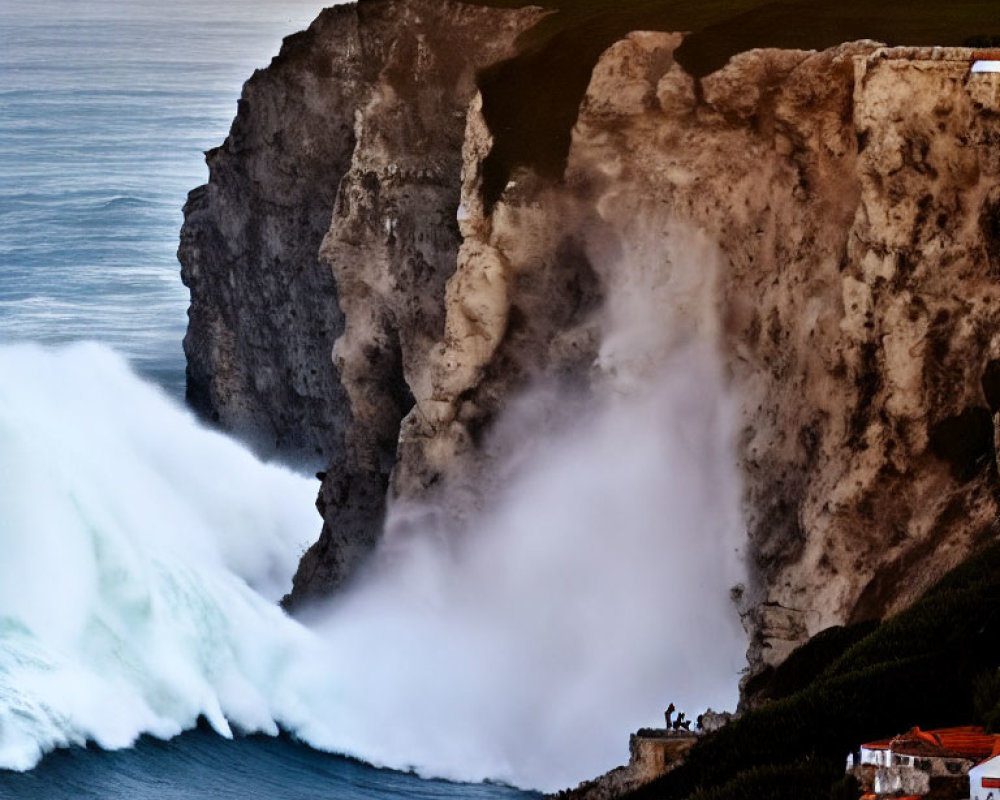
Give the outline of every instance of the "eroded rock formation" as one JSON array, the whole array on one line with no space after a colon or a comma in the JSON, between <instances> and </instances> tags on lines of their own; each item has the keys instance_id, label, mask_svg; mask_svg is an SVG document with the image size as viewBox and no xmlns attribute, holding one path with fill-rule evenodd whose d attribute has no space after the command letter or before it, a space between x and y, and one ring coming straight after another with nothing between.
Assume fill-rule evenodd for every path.
<instances>
[{"instance_id":1,"label":"eroded rock formation","mask_svg":"<svg viewBox=\"0 0 1000 800\"><path fill-rule=\"evenodd\" d=\"M675 39L661 34L636 34L612 48L597 69L575 135L568 180L594 199L598 215L625 239L637 218L662 229L678 218L701 227L717 241L729 260L718 288L724 347L743 408L744 431L740 447L746 484L749 531L765 593L753 599L750 623L763 662L779 662L796 643L831 624L882 615L907 604L990 530L996 515L992 373L1000 346L993 237L998 179L997 77L970 74L971 51L886 49L859 42L823 52L757 51L737 56L722 70L696 83L669 61Z\"/></svg>"},{"instance_id":2,"label":"eroded rock formation","mask_svg":"<svg viewBox=\"0 0 1000 800\"><path fill-rule=\"evenodd\" d=\"M224 145L207 153L209 183L191 192L187 202L179 252L183 280L191 291L188 331L184 343L188 364L188 400L202 413L253 442L264 454L279 452L300 461L322 464L341 457L349 414L342 386L329 361L334 342L343 329L335 281L317 253L329 223L339 181L349 168L355 145L353 110L360 101L371 56L361 50L358 14L343 6L324 11L308 30L289 38L268 69L259 71L246 83L236 119Z\"/></svg>"},{"instance_id":3,"label":"eroded rock formation","mask_svg":"<svg viewBox=\"0 0 1000 800\"><path fill-rule=\"evenodd\" d=\"M199 410L269 453L278 452L325 467L318 505L325 522L319 541L305 556L295 583L295 599L329 595L373 546L380 531L401 420L413 404L411 386L443 328L443 286L453 270L460 239L456 223L466 107L475 93L476 70L513 55L515 38L539 18L540 11L488 9L432 0L376 1L325 10L306 32L288 38L272 65L248 80L232 130L223 147L209 153L210 183L192 192L187 205L179 255L192 297L187 338L189 398Z\"/></svg>"},{"instance_id":4,"label":"eroded rock formation","mask_svg":"<svg viewBox=\"0 0 1000 800\"><path fill-rule=\"evenodd\" d=\"M676 291L661 301L718 341L741 404L740 456L755 580L742 599L755 664L777 663L801 640L831 624L885 614L906 604L992 530L997 511L994 418L1000 402L1000 75L970 75L972 50L888 49L863 41L821 52L761 50L741 54L703 80L691 77L673 60L680 34L632 33L607 50L593 71L560 180L518 170L496 199L484 192L483 169L494 135L482 117L476 71L510 57L539 14L425 0L373 1L326 11L307 33L290 39L273 66L250 79L230 139L209 157L211 181L190 198L180 254L193 300L187 345L192 399L226 426L281 448L321 454L327 466L319 503L326 525L295 579L296 600L325 593L340 583L377 541L388 493L401 501L475 492L490 470L482 434L516 391L537 377L558 375L586 386L601 343L595 313L612 287L640 266L713 298L711 313Z\"/></svg>"}]
</instances>

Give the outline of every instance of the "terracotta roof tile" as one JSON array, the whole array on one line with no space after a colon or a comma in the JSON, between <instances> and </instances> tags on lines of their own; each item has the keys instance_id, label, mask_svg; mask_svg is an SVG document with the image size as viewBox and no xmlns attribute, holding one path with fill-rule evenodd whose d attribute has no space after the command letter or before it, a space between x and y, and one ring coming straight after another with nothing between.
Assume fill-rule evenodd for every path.
<instances>
[{"instance_id":1,"label":"terracotta roof tile","mask_svg":"<svg viewBox=\"0 0 1000 800\"><path fill-rule=\"evenodd\" d=\"M867 749L878 750L891 749L895 753L904 755L950 757L964 758L975 761L983 761L1000 751L1000 736L986 733L983 728L976 726L963 726L923 731L915 727L908 732L888 740L881 740L861 745Z\"/></svg>"}]
</instances>

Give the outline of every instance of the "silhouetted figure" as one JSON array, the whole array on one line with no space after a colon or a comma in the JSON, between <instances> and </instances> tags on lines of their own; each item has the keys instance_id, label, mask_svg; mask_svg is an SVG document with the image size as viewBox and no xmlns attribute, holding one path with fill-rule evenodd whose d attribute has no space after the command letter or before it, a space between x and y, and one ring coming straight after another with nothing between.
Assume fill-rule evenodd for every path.
<instances>
[{"instance_id":1,"label":"silhouetted figure","mask_svg":"<svg viewBox=\"0 0 1000 800\"><path fill-rule=\"evenodd\" d=\"M680 712L677 717L673 724L673 729L676 731L683 729L690 729L690 722L686 721L684 712Z\"/></svg>"},{"instance_id":2,"label":"silhouetted figure","mask_svg":"<svg viewBox=\"0 0 1000 800\"><path fill-rule=\"evenodd\" d=\"M672 726L672 715L675 710L675 706L671 702L665 712L666 729L670 730Z\"/></svg>"}]
</instances>

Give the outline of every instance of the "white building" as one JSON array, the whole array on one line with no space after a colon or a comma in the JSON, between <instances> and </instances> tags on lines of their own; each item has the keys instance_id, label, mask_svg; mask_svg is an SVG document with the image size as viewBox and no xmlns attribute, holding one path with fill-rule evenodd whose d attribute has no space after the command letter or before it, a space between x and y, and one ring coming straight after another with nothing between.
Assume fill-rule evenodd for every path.
<instances>
[{"instance_id":1,"label":"white building","mask_svg":"<svg viewBox=\"0 0 1000 800\"><path fill-rule=\"evenodd\" d=\"M1000 800L1000 754L973 767L969 772L971 800Z\"/></svg>"},{"instance_id":2,"label":"white building","mask_svg":"<svg viewBox=\"0 0 1000 800\"><path fill-rule=\"evenodd\" d=\"M950 783L959 796L969 797L970 790L972 800L1000 800L1000 756L1000 736L986 733L981 727L967 726L926 731L916 728L894 738L863 744L860 749L859 765L852 770L861 782L863 790L879 798L924 796L930 792L932 780ZM986 769L977 777L972 777L972 770Z\"/></svg>"}]
</instances>

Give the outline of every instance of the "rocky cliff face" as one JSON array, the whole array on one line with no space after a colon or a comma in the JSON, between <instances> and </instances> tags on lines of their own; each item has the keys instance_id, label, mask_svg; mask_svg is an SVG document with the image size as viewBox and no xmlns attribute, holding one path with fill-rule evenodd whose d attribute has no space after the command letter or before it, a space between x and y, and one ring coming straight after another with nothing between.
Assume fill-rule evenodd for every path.
<instances>
[{"instance_id":1,"label":"rocky cliff face","mask_svg":"<svg viewBox=\"0 0 1000 800\"><path fill-rule=\"evenodd\" d=\"M970 73L971 51L883 49L862 42L823 52L757 51L735 57L725 68L697 83L671 64L673 36L636 34L612 48L597 68L576 129L568 180L593 200L597 215L624 242L634 237L636 220L664 231L677 218L706 230L727 256L718 295L724 349L741 402L744 429L739 451L745 476L749 534L763 591L749 603L756 661L778 662L803 638L832 624L882 615L908 603L990 531L997 512L993 416L998 332L995 238L997 184L998 78Z\"/></svg>"},{"instance_id":2,"label":"rocky cliff face","mask_svg":"<svg viewBox=\"0 0 1000 800\"><path fill-rule=\"evenodd\" d=\"M723 353L741 408L740 457L755 581L742 599L755 664L775 663L805 637L831 624L884 614L902 606L991 532L997 510L994 417L1000 406L1000 86L996 75L970 75L971 50L887 50L865 41L822 52L763 50L740 54L721 70L697 81L674 62L678 34L633 33L610 48L596 65L574 129L565 173L558 180L521 169L496 198L484 191L483 167L495 136L483 119L476 72L511 56L539 13L416 0L370 2L326 11L308 32L290 40L272 66L250 79L230 139L209 157L211 180L190 198L180 254L193 301L187 345L192 399L226 426L274 446L321 454L328 465L319 500L326 525L295 579L295 599L305 599L338 585L378 539L388 494L400 501L447 497L456 514L491 480L486 430L512 395L539 376L556 376L586 388L602 343L596 308L634 269L660 271L665 285L698 288L697 304L685 290L662 295L664 312L711 336Z\"/></svg>"},{"instance_id":3,"label":"rocky cliff face","mask_svg":"<svg viewBox=\"0 0 1000 800\"><path fill-rule=\"evenodd\" d=\"M196 408L266 451L325 467L318 505L325 522L318 544L306 554L295 582L295 599L329 595L373 546L380 532L400 422L412 405L411 383L442 331L444 283L453 270L460 239L456 224L466 107L474 94L477 69L513 55L515 37L540 17L538 10L495 10L429 0L376 1L327 9L305 33L288 38L274 63L248 80L232 130L223 147L209 153L210 183L190 193L179 255L192 298L185 349L188 359L188 396Z\"/></svg>"},{"instance_id":4,"label":"rocky cliff face","mask_svg":"<svg viewBox=\"0 0 1000 800\"><path fill-rule=\"evenodd\" d=\"M343 390L331 364L330 352L343 327L334 279L317 254L328 226L340 179L349 169L354 148L353 109L359 102L370 67L361 47L357 13L339 6L323 13L307 31L289 38L269 69L257 71L246 84L229 137L222 146L208 153L209 183L193 191L187 201L179 251L183 280L191 291L188 332L184 342L188 363L188 398L194 407L229 430L238 432L267 454L279 452L310 463L326 463L343 453L343 431L350 420Z\"/></svg>"}]
</instances>

